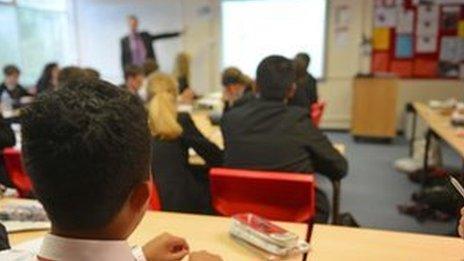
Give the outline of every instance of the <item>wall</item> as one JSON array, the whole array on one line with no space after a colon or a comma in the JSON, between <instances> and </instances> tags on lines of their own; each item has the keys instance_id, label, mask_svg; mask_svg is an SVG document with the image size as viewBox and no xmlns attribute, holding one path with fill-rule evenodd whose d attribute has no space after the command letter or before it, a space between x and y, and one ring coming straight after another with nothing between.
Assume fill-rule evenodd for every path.
<instances>
[{"instance_id":1,"label":"wall","mask_svg":"<svg viewBox=\"0 0 464 261\"><path fill-rule=\"evenodd\" d=\"M351 85L352 78L358 71L359 65L361 62L359 56L359 46L362 33L370 36L372 25L372 8L373 0L331 0L329 10L328 41L327 70L326 79L320 83L319 87L320 95L328 103L327 110L321 127L347 129L350 127L351 115L351 100L352 96ZM410 101L427 101L430 99L445 99L451 97L463 99L464 84L462 81L450 80L400 80L399 85L399 95L396 109L398 117L398 129L403 128L404 117L403 115L405 104ZM334 28L335 11L337 6L346 4L351 6L351 24L348 36L347 44L342 46L337 45L335 37Z\"/></svg>"},{"instance_id":2,"label":"wall","mask_svg":"<svg viewBox=\"0 0 464 261\"><path fill-rule=\"evenodd\" d=\"M220 10L219 1L205 0L73 0L74 10L74 17L78 46L78 65L93 67L102 72L102 77L115 83L122 83L122 72L120 58L120 39L129 32L126 23L126 15L133 14L138 16L140 23L140 30L145 30L154 33L158 33L174 31L184 31L186 32L181 38L168 39L155 42L155 48L161 70L165 72L172 72L175 57L177 53L184 50L192 55L192 84L198 93L206 93L218 86L212 82L219 82L218 68L219 60L218 42L220 38L218 25Z\"/></svg>"},{"instance_id":3,"label":"wall","mask_svg":"<svg viewBox=\"0 0 464 261\"><path fill-rule=\"evenodd\" d=\"M153 33L182 30L183 26L181 1L170 0L74 0L75 19L78 48L78 63L83 66L89 66L98 69L102 74L105 79L118 83L122 82L122 74L120 48L120 39L129 32L126 21L126 16L130 14L134 14L138 16L140 21L140 29L149 31ZM166 71L171 71L174 57L179 50L182 50L182 38L158 41L155 45L161 68Z\"/></svg>"}]
</instances>

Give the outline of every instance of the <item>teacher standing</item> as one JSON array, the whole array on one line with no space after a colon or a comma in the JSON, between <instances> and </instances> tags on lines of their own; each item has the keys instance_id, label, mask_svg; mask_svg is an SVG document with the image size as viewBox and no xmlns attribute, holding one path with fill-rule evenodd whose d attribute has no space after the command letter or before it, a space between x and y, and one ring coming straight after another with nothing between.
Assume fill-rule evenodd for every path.
<instances>
[{"instance_id":1,"label":"teacher standing","mask_svg":"<svg viewBox=\"0 0 464 261\"><path fill-rule=\"evenodd\" d=\"M133 65L142 66L148 58L157 62L156 55L155 51L153 47L153 42L157 40L178 37L182 32L166 33L153 35L148 32L138 32L138 19L135 15L128 16L128 23L130 31L130 34L121 39L122 61L123 70L127 65Z\"/></svg>"}]
</instances>

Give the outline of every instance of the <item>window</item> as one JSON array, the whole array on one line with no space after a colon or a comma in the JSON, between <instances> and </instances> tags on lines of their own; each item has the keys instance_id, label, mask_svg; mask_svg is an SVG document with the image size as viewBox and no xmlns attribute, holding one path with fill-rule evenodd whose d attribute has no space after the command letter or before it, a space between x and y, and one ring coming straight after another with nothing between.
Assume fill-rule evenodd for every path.
<instances>
[{"instance_id":1,"label":"window","mask_svg":"<svg viewBox=\"0 0 464 261\"><path fill-rule=\"evenodd\" d=\"M0 27L0 63L1 68L7 64L15 64L19 66L22 72L21 78L21 82L27 86L34 85L40 75L44 65L49 62L57 62L61 64L66 64L72 62L75 58L75 53L71 39L71 33L67 0L17 0L11 4L1 4L5 0L1 0L0 5L0 24L5 25Z\"/></svg>"},{"instance_id":2,"label":"window","mask_svg":"<svg viewBox=\"0 0 464 261\"><path fill-rule=\"evenodd\" d=\"M246 73L254 77L258 63L265 57L272 54L279 54L291 58L300 52L306 52L310 54L312 59L310 70L317 78L323 77L324 73L326 15L326 0L222 0L222 30L223 58L222 63L223 67L236 66L240 68Z\"/></svg>"}]
</instances>

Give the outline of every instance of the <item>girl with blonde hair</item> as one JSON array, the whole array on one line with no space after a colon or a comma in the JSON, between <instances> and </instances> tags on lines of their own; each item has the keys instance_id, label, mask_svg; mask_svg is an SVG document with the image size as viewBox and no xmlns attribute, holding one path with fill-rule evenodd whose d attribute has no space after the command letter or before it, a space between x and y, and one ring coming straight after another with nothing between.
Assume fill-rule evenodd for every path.
<instances>
[{"instance_id":1,"label":"girl with blonde hair","mask_svg":"<svg viewBox=\"0 0 464 261\"><path fill-rule=\"evenodd\" d=\"M150 76L147 83L148 96L152 98L148 105L149 117L149 125L153 136L152 145L152 168L154 180L157 186L163 210L170 211L193 213L207 213L210 209L209 205L208 186L204 179L198 179L198 176L206 176L208 172L192 174L193 168L189 164L189 149L195 150L197 154L203 158L208 166L221 166L223 159L223 153L218 147L202 135L195 125L189 113L177 112L177 105L178 90L176 81L172 76L162 73L155 73Z\"/></svg>"}]
</instances>

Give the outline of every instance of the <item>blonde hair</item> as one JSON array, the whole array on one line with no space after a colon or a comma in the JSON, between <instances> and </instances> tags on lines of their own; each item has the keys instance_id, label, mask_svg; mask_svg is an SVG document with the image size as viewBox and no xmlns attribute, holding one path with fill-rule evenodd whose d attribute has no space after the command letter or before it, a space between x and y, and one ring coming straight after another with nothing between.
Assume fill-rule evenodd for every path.
<instances>
[{"instance_id":1,"label":"blonde hair","mask_svg":"<svg viewBox=\"0 0 464 261\"><path fill-rule=\"evenodd\" d=\"M178 93L176 81L169 75L164 73L155 73L150 75L148 79L147 90L149 97L152 97L148 105L149 117L149 124L152 135L163 140L172 140L176 139L181 135L183 130L177 119L177 99Z\"/></svg>"},{"instance_id":2,"label":"blonde hair","mask_svg":"<svg viewBox=\"0 0 464 261\"><path fill-rule=\"evenodd\" d=\"M183 77L190 79L190 55L184 52L182 52L177 55L174 69L173 73L174 77L178 78Z\"/></svg>"}]
</instances>

